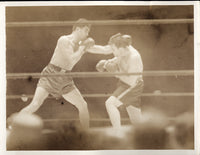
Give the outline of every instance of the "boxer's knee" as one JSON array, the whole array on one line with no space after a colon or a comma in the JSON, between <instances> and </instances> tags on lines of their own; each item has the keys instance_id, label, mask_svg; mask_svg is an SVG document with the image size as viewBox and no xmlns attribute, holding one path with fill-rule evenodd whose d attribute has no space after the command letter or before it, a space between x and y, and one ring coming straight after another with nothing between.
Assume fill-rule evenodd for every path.
<instances>
[{"instance_id":1,"label":"boxer's knee","mask_svg":"<svg viewBox=\"0 0 200 155\"><path fill-rule=\"evenodd\" d=\"M105 104L107 109L108 108L113 106L118 107L123 104L121 101L114 96L110 96L106 101Z\"/></svg>"}]
</instances>

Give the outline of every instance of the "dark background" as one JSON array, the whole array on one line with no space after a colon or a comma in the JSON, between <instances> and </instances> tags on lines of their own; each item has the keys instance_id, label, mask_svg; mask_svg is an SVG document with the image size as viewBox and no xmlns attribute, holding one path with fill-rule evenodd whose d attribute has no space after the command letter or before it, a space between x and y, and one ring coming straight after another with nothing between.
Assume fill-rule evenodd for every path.
<instances>
[{"instance_id":1,"label":"dark background","mask_svg":"<svg viewBox=\"0 0 200 155\"><path fill-rule=\"evenodd\" d=\"M96 44L105 45L108 41L110 36L119 32L131 35L133 38L133 46L140 52L144 66L144 71L157 70L194 70L194 45L193 24L164 24L162 25L132 25L100 26L94 25L91 30L90 35L95 40ZM74 21L80 18L85 18L89 20L107 20L130 19L166 19L193 18L193 6L69 6L43 6L39 7L6 7L6 22L41 21ZM63 35L70 34L73 26L55 26L53 27L18 27L6 28L6 73L40 72L49 62L53 53L58 38ZM160 110L167 115L172 117L186 111L194 111L194 97L142 97L142 110L144 111L149 106ZM152 93L156 90L160 90L163 92L194 92L194 78L190 76L186 77L182 76L173 77L144 77L145 86L144 93ZM41 107L36 113L43 118L78 118L78 112L73 106L62 99L57 100L53 99L47 99ZM74 80L76 85L83 94L102 93L111 93L116 87L117 78L75 78ZM35 94L34 93L38 79L31 80L7 80L7 95ZM73 69L73 71L87 72L96 71L95 66L98 61L102 59L111 58L112 56L90 54L86 53ZM107 98L85 98L88 103L89 110L91 118L108 118L104 103ZM15 100L7 99L7 116L19 110L30 103L31 99L27 102L23 102L19 99ZM122 117L124 118L128 116L122 107Z\"/></svg>"}]
</instances>

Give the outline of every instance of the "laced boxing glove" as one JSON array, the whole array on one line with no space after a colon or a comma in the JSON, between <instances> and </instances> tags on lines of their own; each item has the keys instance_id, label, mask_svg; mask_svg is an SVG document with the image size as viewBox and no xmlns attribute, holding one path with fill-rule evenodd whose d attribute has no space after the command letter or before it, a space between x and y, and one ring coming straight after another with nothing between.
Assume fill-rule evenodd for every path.
<instances>
[{"instance_id":1,"label":"laced boxing glove","mask_svg":"<svg viewBox=\"0 0 200 155\"><path fill-rule=\"evenodd\" d=\"M97 63L96 67L97 71L101 72L105 72L106 70L104 67L104 66L107 61L108 60L101 60Z\"/></svg>"},{"instance_id":2,"label":"laced boxing glove","mask_svg":"<svg viewBox=\"0 0 200 155\"><path fill-rule=\"evenodd\" d=\"M86 40L82 41L80 45L83 46L85 46L85 50L95 45L95 41L91 38L87 38Z\"/></svg>"},{"instance_id":3,"label":"laced boxing glove","mask_svg":"<svg viewBox=\"0 0 200 155\"><path fill-rule=\"evenodd\" d=\"M107 60L104 66L105 69L109 72L115 72L119 71L119 69L116 59L110 59L108 60Z\"/></svg>"}]
</instances>

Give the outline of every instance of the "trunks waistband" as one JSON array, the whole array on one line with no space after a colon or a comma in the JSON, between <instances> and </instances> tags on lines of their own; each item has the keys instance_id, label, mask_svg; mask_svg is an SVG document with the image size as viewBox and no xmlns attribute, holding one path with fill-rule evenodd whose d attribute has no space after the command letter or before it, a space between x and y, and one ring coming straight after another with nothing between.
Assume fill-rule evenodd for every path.
<instances>
[{"instance_id":1,"label":"trunks waistband","mask_svg":"<svg viewBox=\"0 0 200 155\"><path fill-rule=\"evenodd\" d=\"M141 77L137 79L136 83L137 85L141 83L142 82L143 83L144 82L142 78ZM120 82L121 83L130 87L132 86L127 83L121 80L119 80Z\"/></svg>"},{"instance_id":2,"label":"trunks waistband","mask_svg":"<svg viewBox=\"0 0 200 155\"><path fill-rule=\"evenodd\" d=\"M52 67L57 71L63 73L72 72L69 70L67 70L53 64L49 63L48 66Z\"/></svg>"},{"instance_id":3,"label":"trunks waistband","mask_svg":"<svg viewBox=\"0 0 200 155\"><path fill-rule=\"evenodd\" d=\"M139 77L136 82L137 84L141 82L143 82L143 78L141 77ZM125 82L121 80L120 81L120 82L128 86L132 86L130 85Z\"/></svg>"}]
</instances>

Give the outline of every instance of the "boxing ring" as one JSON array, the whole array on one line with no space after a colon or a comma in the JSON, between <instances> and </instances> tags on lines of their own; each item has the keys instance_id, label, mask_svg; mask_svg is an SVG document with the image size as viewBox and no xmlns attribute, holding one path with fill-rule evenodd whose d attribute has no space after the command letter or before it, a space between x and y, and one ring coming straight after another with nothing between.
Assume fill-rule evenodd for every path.
<instances>
[{"instance_id":1,"label":"boxing ring","mask_svg":"<svg viewBox=\"0 0 200 155\"><path fill-rule=\"evenodd\" d=\"M55 74L42 75L39 73L7 73L6 76L7 80L26 79L37 79L41 77L42 76L52 76L56 77L63 76L69 76L75 78L90 78L113 77L117 75L119 76L124 75L128 76L131 75L141 75L141 74L145 77L146 76L158 77L163 76L175 76L173 77L182 76L194 76L194 70L162 70L160 71L144 71L143 73L110 73L88 72L78 72ZM99 26L112 25L153 25L166 24L170 25L171 24L193 24L194 20L195 19L135 19L133 20L94 20L90 21L91 24L95 26L95 25ZM18 28L27 27L42 27L67 26L71 26L76 22L74 21L38 21L40 22L35 21L33 22L7 22L6 24L6 28L10 29L20 27ZM194 96L194 92L166 92L158 93L144 93L143 92L142 97L163 96L177 96L181 97L186 96ZM95 94L82 94L83 97L91 98L100 97L108 97L112 94L97 94L93 93ZM21 95L16 95L12 94L14 95L8 95L7 94L6 99L11 100L15 99L19 99L23 96ZM25 97L30 98L34 97L33 96L33 95L27 93ZM54 98L52 97L47 97L50 98ZM98 119L98 121L102 121L100 120ZM51 120L47 120L45 121L49 121ZM56 121L56 118L55 120L52 121Z\"/></svg>"},{"instance_id":2,"label":"boxing ring","mask_svg":"<svg viewBox=\"0 0 200 155\"><path fill-rule=\"evenodd\" d=\"M47 77L45 76L51 77L68 76L74 78L108 78L118 76L143 75L141 76L146 77L187 77L194 77L194 70L150 70L152 71L147 71L136 73L114 73L102 72L104 73L96 72L77 72L65 73L41 75L41 73L7 73L6 76L7 81L10 80L19 80L38 79L41 77ZM100 20L90 21L92 25L99 25L97 26L106 25L149 25L170 24L193 24L194 20L192 19L144 19L140 20L139 18L135 20ZM47 21L43 22L9 22L5 24L8 29L19 27L43 27L66 26L72 26L74 23L74 21ZM194 92L163 92L148 92L142 93L142 97L194 97ZM107 93L94 93L90 94L81 94L85 98L107 98L113 94ZM8 100L22 99L24 96L26 100L33 98L33 94L27 94L17 95L13 94L11 95L7 95L6 98ZM55 118L51 119L43 119L43 122L45 123L66 122L76 121L80 120L75 118L73 119L64 119ZM111 121L107 118L90 118L90 122L107 122ZM129 122L129 118L122 118L120 121ZM106 128L97 128L100 132ZM54 97L49 96L48 99L54 99Z\"/></svg>"}]
</instances>

